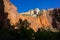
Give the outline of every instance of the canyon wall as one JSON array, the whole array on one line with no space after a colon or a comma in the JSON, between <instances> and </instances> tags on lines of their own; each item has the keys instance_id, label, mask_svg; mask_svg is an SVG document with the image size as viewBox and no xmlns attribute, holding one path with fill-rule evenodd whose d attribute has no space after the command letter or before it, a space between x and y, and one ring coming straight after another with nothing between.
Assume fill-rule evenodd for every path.
<instances>
[{"instance_id":1,"label":"canyon wall","mask_svg":"<svg viewBox=\"0 0 60 40\"><path fill-rule=\"evenodd\" d=\"M4 0L4 6L5 4L4 8L4 12L8 14L7 18L10 20L11 25L15 25L15 28L17 23L18 23L19 19L25 20L26 18L28 22L31 23L30 28L34 29L35 31L39 29L37 28L43 28L43 27L47 29L48 28L54 26L52 25L52 21L53 17L49 14L53 13L53 9L51 10L45 10L43 9L42 11L37 8L35 10L31 10L27 12L21 13L20 14L17 12L17 8L8 0Z\"/></svg>"},{"instance_id":2,"label":"canyon wall","mask_svg":"<svg viewBox=\"0 0 60 40\"><path fill-rule=\"evenodd\" d=\"M12 4L11 4L9 0L4 0L4 2L5 8L4 6L5 10L4 8L6 14L7 13L8 13L8 17L6 18L10 19L10 23L13 25L17 25L16 24L18 21L18 15L17 8Z\"/></svg>"}]
</instances>

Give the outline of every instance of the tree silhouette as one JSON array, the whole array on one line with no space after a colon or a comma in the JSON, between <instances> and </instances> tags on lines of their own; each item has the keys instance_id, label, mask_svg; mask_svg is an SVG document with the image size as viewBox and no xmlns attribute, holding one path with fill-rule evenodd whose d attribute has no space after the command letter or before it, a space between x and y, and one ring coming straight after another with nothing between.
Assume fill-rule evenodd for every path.
<instances>
[{"instance_id":1,"label":"tree silhouette","mask_svg":"<svg viewBox=\"0 0 60 40\"><path fill-rule=\"evenodd\" d=\"M19 19L19 22L17 24L18 28L19 28L23 27L28 28L30 24L25 18L25 20Z\"/></svg>"},{"instance_id":2,"label":"tree silhouette","mask_svg":"<svg viewBox=\"0 0 60 40\"><path fill-rule=\"evenodd\" d=\"M21 40L33 40L34 29L33 31L31 28L27 29L29 27L30 23L25 19L26 20L19 19L18 25L16 26L18 26L20 30L18 32L19 36L17 37Z\"/></svg>"}]
</instances>

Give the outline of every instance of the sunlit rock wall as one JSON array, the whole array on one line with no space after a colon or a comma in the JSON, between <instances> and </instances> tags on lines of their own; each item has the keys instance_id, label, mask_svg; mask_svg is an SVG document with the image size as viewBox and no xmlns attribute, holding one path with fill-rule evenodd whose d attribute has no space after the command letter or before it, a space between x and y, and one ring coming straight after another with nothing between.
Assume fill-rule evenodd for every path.
<instances>
[{"instance_id":1,"label":"sunlit rock wall","mask_svg":"<svg viewBox=\"0 0 60 40\"><path fill-rule=\"evenodd\" d=\"M20 14L17 12L17 8L8 0L4 0L4 6L5 4L4 10L7 14L8 12L8 17L7 17L10 21L11 24L16 26L16 24L19 20L20 19L25 20L26 18L28 22L31 23L30 28L34 29L35 31L39 29L37 28L42 28L42 27L46 28L54 26L52 25L52 21L53 17L49 15L54 12L51 12L54 10L47 10L43 9L42 11L37 8L38 9L27 11L29 12L24 12ZM24 14L26 15L23 15ZM27 14L28 14L28 15L27 16Z\"/></svg>"},{"instance_id":2,"label":"sunlit rock wall","mask_svg":"<svg viewBox=\"0 0 60 40\"><path fill-rule=\"evenodd\" d=\"M10 19L11 24L16 25L16 24L18 21L18 14L17 9L12 3L11 4L9 0L4 0L5 10L6 13L8 13L8 17L6 18Z\"/></svg>"}]
</instances>

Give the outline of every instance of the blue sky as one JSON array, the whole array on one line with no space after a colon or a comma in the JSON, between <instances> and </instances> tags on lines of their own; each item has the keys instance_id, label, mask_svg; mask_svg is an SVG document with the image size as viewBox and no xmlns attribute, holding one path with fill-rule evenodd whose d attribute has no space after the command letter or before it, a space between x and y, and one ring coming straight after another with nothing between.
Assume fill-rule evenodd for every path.
<instances>
[{"instance_id":1,"label":"blue sky","mask_svg":"<svg viewBox=\"0 0 60 40\"><path fill-rule=\"evenodd\" d=\"M60 0L10 0L11 2L12 3L16 6L18 10L17 11L21 13L21 12L25 12L32 9L38 8L42 10L42 9L46 9L46 10L50 8L60 8Z\"/></svg>"}]
</instances>

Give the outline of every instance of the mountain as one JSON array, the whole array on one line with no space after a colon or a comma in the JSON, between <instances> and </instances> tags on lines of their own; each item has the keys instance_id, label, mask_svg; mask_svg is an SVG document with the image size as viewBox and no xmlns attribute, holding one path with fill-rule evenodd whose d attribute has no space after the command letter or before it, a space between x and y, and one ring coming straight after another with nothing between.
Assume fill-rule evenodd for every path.
<instances>
[{"instance_id":1,"label":"mountain","mask_svg":"<svg viewBox=\"0 0 60 40\"><path fill-rule=\"evenodd\" d=\"M52 19L55 17L51 16L52 15L55 9L48 9L48 10L43 9L43 10L40 10L37 8L35 10L29 10L28 12L19 13L17 12L17 8L9 0L4 0L4 13L7 13L8 15L7 17L10 20L11 25L14 25L16 27L17 22L18 23L19 19L21 19L24 20L27 19L28 22L31 23L30 28L34 29L35 31L38 30L38 28L43 28L43 27L47 29L47 28L53 27L53 24L54 24ZM58 27L60 27L60 23ZM60 10L60 9L57 9L57 10ZM5 22L6 23L6 22ZM53 23L53 24L52 24Z\"/></svg>"}]
</instances>

